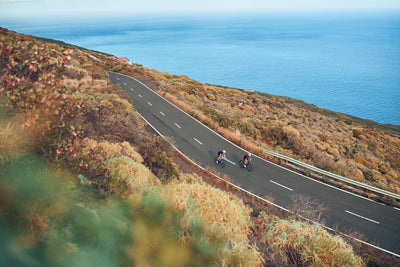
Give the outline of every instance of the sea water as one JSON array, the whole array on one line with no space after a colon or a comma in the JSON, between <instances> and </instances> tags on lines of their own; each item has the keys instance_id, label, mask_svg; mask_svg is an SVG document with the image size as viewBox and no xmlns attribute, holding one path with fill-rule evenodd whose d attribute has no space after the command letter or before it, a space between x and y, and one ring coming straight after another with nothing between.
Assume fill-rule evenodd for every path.
<instances>
[{"instance_id":1,"label":"sea water","mask_svg":"<svg viewBox=\"0 0 400 267\"><path fill-rule=\"evenodd\" d=\"M296 98L320 107L383 123L400 125L400 13L393 13L302 14L292 14L278 15L267 14L249 15L230 15L163 17L128 17L87 21L49 22L43 23L5 22L0 20L1 26L21 33L60 40L87 48L112 54L118 57L128 57L131 61L148 67L178 75L184 74L198 81L214 84L254 90L272 94Z\"/></svg>"}]
</instances>

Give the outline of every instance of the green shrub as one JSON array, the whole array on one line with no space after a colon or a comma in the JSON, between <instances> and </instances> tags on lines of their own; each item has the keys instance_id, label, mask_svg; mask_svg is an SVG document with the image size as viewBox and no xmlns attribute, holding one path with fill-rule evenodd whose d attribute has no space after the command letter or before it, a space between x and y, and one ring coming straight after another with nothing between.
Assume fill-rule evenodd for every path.
<instances>
[{"instance_id":1,"label":"green shrub","mask_svg":"<svg viewBox=\"0 0 400 267\"><path fill-rule=\"evenodd\" d=\"M122 68L123 66L122 65L118 65L114 67L113 71L115 72L119 72Z\"/></svg>"}]
</instances>

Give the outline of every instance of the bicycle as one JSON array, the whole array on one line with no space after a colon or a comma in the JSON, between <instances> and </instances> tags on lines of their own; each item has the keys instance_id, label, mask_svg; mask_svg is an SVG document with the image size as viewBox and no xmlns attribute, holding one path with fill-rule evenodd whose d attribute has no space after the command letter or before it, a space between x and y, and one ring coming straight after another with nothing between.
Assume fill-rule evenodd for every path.
<instances>
[{"instance_id":1,"label":"bicycle","mask_svg":"<svg viewBox=\"0 0 400 267\"><path fill-rule=\"evenodd\" d=\"M247 169L250 173L253 169L251 162L248 162L246 165L246 167L244 165L244 161L242 158L239 162L240 167L243 168L247 168Z\"/></svg>"},{"instance_id":2,"label":"bicycle","mask_svg":"<svg viewBox=\"0 0 400 267\"><path fill-rule=\"evenodd\" d=\"M215 158L214 162L218 165L219 165L223 168L225 168L226 164L226 162L224 158L223 157L219 160L217 160L218 158L218 154Z\"/></svg>"}]
</instances>

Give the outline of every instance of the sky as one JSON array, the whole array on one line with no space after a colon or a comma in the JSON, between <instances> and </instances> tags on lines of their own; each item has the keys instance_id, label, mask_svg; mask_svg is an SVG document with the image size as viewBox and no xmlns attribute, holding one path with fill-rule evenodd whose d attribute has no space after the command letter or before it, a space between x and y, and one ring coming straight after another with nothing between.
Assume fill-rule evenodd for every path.
<instances>
[{"instance_id":1,"label":"sky","mask_svg":"<svg viewBox=\"0 0 400 267\"><path fill-rule=\"evenodd\" d=\"M391 10L395 9L400 10L400 0L198 0L194 1L190 0L132 0L128 1L120 0L0 0L0 23L2 19L26 19L39 20L55 18L61 18L108 17L138 15L157 15L180 14L205 13L241 13L264 12L316 12L349 11Z\"/></svg>"}]
</instances>

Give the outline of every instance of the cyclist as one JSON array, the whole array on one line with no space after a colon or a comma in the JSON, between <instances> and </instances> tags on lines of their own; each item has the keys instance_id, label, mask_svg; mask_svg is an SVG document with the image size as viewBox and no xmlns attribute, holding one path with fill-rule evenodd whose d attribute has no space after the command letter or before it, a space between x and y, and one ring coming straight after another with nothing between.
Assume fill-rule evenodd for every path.
<instances>
[{"instance_id":1,"label":"cyclist","mask_svg":"<svg viewBox=\"0 0 400 267\"><path fill-rule=\"evenodd\" d=\"M247 164L250 163L251 163L251 158L252 154L251 153L247 153L243 156L244 166L245 168Z\"/></svg>"},{"instance_id":2,"label":"cyclist","mask_svg":"<svg viewBox=\"0 0 400 267\"><path fill-rule=\"evenodd\" d=\"M222 158L225 158L225 155L226 151L224 150L220 151L216 154L218 155L216 163L218 164Z\"/></svg>"}]
</instances>

